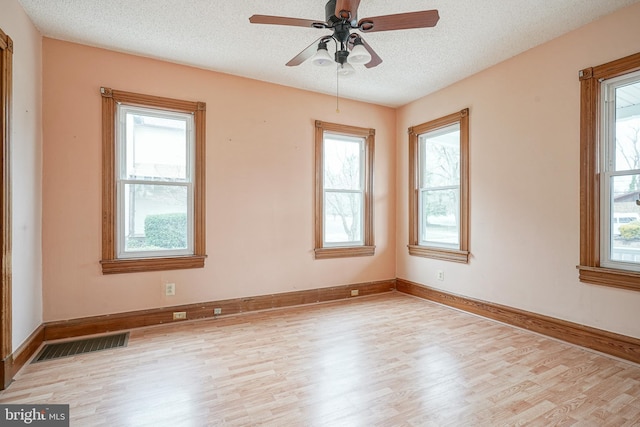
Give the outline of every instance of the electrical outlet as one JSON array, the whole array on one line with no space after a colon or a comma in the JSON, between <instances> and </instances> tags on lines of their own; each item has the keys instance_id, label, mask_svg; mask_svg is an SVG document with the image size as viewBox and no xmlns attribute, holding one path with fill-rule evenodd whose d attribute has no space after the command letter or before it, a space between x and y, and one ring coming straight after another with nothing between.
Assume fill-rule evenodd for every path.
<instances>
[{"instance_id":1,"label":"electrical outlet","mask_svg":"<svg viewBox=\"0 0 640 427\"><path fill-rule=\"evenodd\" d=\"M213 314L216 315L221 315L222 313L222 308L214 308Z\"/></svg>"},{"instance_id":2,"label":"electrical outlet","mask_svg":"<svg viewBox=\"0 0 640 427\"><path fill-rule=\"evenodd\" d=\"M359 290L355 289L357 290L351 290L351 296L358 296L359 294Z\"/></svg>"},{"instance_id":3,"label":"electrical outlet","mask_svg":"<svg viewBox=\"0 0 640 427\"><path fill-rule=\"evenodd\" d=\"M442 270L438 270L437 275L437 279L440 281L444 281L444 272Z\"/></svg>"},{"instance_id":4,"label":"electrical outlet","mask_svg":"<svg viewBox=\"0 0 640 427\"><path fill-rule=\"evenodd\" d=\"M187 313L185 312L173 312L173 320L182 320L187 319Z\"/></svg>"},{"instance_id":5,"label":"electrical outlet","mask_svg":"<svg viewBox=\"0 0 640 427\"><path fill-rule=\"evenodd\" d=\"M165 295L168 296L175 296L175 287L176 287L175 283L166 283L165 286Z\"/></svg>"}]
</instances>

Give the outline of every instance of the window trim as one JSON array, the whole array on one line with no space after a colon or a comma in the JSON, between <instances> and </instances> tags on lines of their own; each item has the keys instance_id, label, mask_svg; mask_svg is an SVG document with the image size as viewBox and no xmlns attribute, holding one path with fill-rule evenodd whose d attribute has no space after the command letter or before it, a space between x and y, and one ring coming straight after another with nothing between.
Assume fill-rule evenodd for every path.
<instances>
[{"instance_id":1,"label":"window trim","mask_svg":"<svg viewBox=\"0 0 640 427\"><path fill-rule=\"evenodd\" d=\"M640 290L640 272L602 267L600 262L601 244L600 167L599 163L601 146L601 99L602 81L614 78L640 70L640 52L632 55L597 66L584 69L579 72L580 90L580 249L579 281L585 283L608 286L633 290Z\"/></svg>"},{"instance_id":2,"label":"window trim","mask_svg":"<svg viewBox=\"0 0 640 427\"><path fill-rule=\"evenodd\" d=\"M469 263L469 136L469 108L416 126L408 128L409 140L409 238L408 251L410 255L462 263ZM418 155L420 135L435 130L460 122L460 228L459 233L460 249L450 249L432 246L419 245L419 160Z\"/></svg>"},{"instance_id":3,"label":"window trim","mask_svg":"<svg viewBox=\"0 0 640 427\"><path fill-rule=\"evenodd\" d=\"M102 273L109 274L196 268L202 268L206 257L205 212L205 140L206 104L202 102L192 102L115 90L101 87L102 103L103 179L102 222ZM117 258L117 232L116 167L116 112L118 103L136 106L190 113L194 115L195 143L195 168L194 185L193 255L170 256L164 257Z\"/></svg>"},{"instance_id":4,"label":"window trim","mask_svg":"<svg viewBox=\"0 0 640 427\"><path fill-rule=\"evenodd\" d=\"M350 126L315 120L315 127L315 246L314 251L315 259L337 258L363 256L371 256L375 254L373 217L374 198L373 193L373 173L374 159L375 129ZM363 205L364 209L363 220L363 245L353 246L323 246L323 234L324 226L323 221L324 199L323 170L323 147L325 131L352 137L364 138L364 196Z\"/></svg>"}]
</instances>

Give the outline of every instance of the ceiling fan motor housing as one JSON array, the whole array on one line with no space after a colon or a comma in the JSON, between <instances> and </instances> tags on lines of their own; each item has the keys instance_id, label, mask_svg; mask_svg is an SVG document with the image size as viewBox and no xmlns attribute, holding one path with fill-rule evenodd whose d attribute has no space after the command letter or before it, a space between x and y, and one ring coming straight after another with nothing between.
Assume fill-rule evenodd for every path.
<instances>
[{"instance_id":1,"label":"ceiling fan motor housing","mask_svg":"<svg viewBox=\"0 0 640 427\"><path fill-rule=\"evenodd\" d=\"M329 0L325 6L325 10L326 22L330 27L339 22L340 22L340 20L336 15L335 17L336 0Z\"/></svg>"}]
</instances>

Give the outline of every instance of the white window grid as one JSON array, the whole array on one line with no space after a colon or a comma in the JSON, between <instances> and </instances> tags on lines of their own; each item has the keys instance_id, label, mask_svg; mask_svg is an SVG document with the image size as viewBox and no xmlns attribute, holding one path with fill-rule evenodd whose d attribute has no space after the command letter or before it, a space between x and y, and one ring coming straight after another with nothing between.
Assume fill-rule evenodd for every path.
<instances>
[{"instance_id":1,"label":"white window grid","mask_svg":"<svg viewBox=\"0 0 640 427\"><path fill-rule=\"evenodd\" d=\"M194 118L192 113L183 113L130 105L118 103L116 114L116 163L115 167L116 185L117 217L116 225L117 229L117 258L123 259L132 258L145 258L190 255L194 254L194 240L193 236L194 224L194 205L193 200L194 196L193 185L195 178L195 147ZM187 191L187 247L183 249L147 250L125 250L126 237L125 232L125 186L130 184L145 185L160 185L184 187ZM151 179L126 177L127 162L126 143L126 116L130 113L161 119L184 120L186 124L186 143L187 151L185 180L172 180L156 178Z\"/></svg>"},{"instance_id":2,"label":"white window grid","mask_svg":"<svg viewBox=\"0 0 640 427\"><path fill-rule=\"evenodd\" d=\"M613 239L612 210L614 195L613 184L615 177L631 176L640 174L640 169L631 169L616 171L616 89L634 83L640 82L640 71L632 73L605 80L601 82L600 152L601 157L600 204L600 238L602 243L600 247L601 256L600 265L604 267L633 271L640 271L640 253L636 256L632 256L633 261L615 260L613 256Z\"/></svg>"}]
</instances>

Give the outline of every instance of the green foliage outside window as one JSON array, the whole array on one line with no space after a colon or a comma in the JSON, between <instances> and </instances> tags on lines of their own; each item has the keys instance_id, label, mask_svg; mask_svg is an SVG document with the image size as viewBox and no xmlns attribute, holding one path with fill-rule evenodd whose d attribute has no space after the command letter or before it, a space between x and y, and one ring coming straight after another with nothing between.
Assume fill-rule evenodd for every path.
<instances>
[{"instance_id":1,"label":"green foliage outside window","mask_svg":"<svg viewBox=\"0 0 640 427\"><path fill-rule=\"evenodd\" d=\"M627 224L620 225L619 229L620 235L623 239L628 240L640 239L640 222L634 221Z\"/></svg>"},{"instance_id":2,"label":"green foliage outside window","mask_svg":"<svg viewBox=\"0 0 640 427\"><path fill-rule=\"evenodd\" d=\"M148 215L145 219L144 227L146 240L147 245L161 248L172 249L187 248L187 217L185 213L171 213L167 214Z\"/></svg>"}]
</instances>

